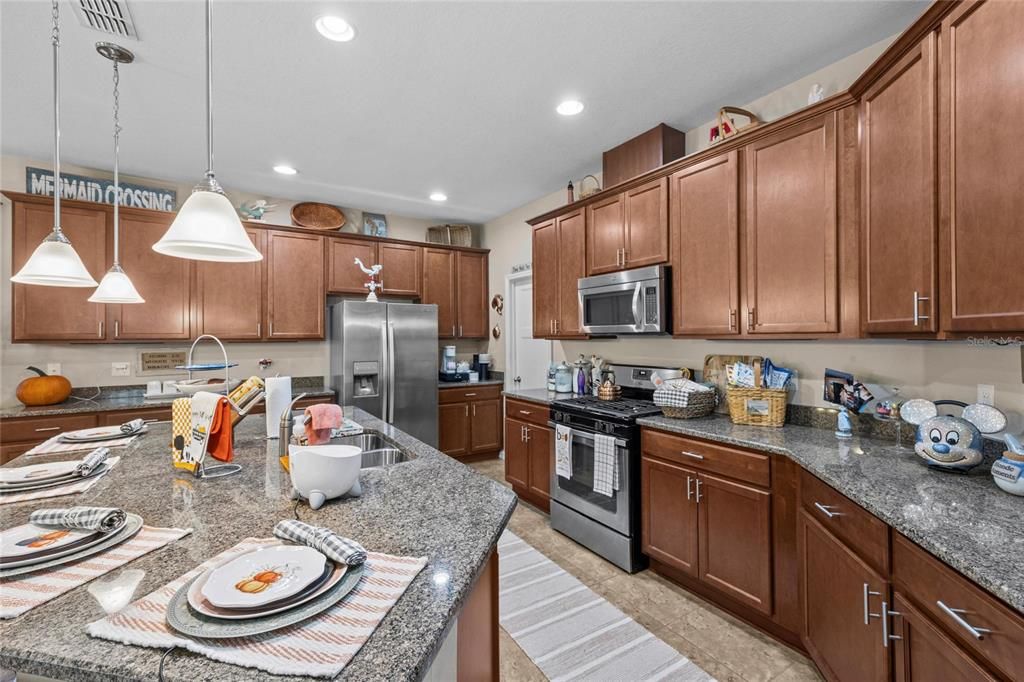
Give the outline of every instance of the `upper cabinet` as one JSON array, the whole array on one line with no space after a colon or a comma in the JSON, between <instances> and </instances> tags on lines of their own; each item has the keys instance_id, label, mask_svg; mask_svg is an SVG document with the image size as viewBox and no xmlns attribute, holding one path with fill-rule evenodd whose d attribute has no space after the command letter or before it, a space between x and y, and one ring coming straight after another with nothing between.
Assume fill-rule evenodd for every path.
<instances>
[{"instance_id":1,"label":"upper cabinet","mask_svg":"<svg viewBox=\"0 0 1024 682\"><path fill-rule=\"evenodd\" d=\"M423 303L434 304L438 306L438 333L440 338L457 338L458 334L455 270L456 266L455 252L448 249L429 247L423 249Z\"/></svg>"},{"instance_id":2,"label":"upper cabinet","mask_svg":"<svg viewBox=\"0 0 1024 682\"><path fill-rule=\"evenodd\" d=\"M942 329L957 332L1000 332L1024 330L1024 230L1021 217L1024 211L1024 140L1020 134L1020 112L1024 110L1024 2L963 2L944 19L940 31L940 100L939 135L940 211L943 293L941 300Z\"/></svg>"},{"instance_id":3,"label":"upper cabinet","mask_svg":"<svg viewBox=\"0 0 1024 682\"><path fill-rule=\"evenodd\" d=\"M660 178L597 201L586 206L587 262L587 274L592 275L669 262L668 195L668 178Z\"/></svg>"},{"instance_id":4,"label":"upper cabinet","mask_svg":"<svg viewBox=\"0 0 1024 682\"><path fill-rule=\"evenodd\" d=\"M486 253L457 250L438 247L425 247L423 251L423 289L422 302L438 305L438 334L440 338L486 338L488 322L487 303L488 281L488 259Z\"/></svg>"},{"instance_id":5,"label":"upper cabinet","mask_svg":"<svg viewBox=\"0 0 1024 682\"><path fill-rule=\"evenodd\" d=\"M616 271L623 268L623 254L625 250L625 202L622 194L616 194L590 204L586 208L586 237L589 248L586 249L586 274L593 275Z\"/></svg>"},{"instance_id":6,"label":"upper cabinet","mask_svg":"<svg viewBox=\"0 0 1024 682\"><path fill-rule=\"evenodd\" d=\"M378 262L383 266L380 277L382 295L387 296L420 297L422 290L422 248L414 245L381 241L378 247Z\"/></svg>"},{"instance_id":7,"label":"upper cabinet","mask_svg":"<svg viewBox=\"0 0 1024 682\"><path fill-rule=\"evenodd\" d=\"M533 287L534 307L533 334L535 338L579 338L584 336L580 321L578 297L578 280L586 274L587 219L583 208L575 208L533 227Z\"/></svg>"},{"instance_id":8,"label":"upper cabinet","mask_svg":"<svg viewBox=\"0 0 1024 682\"><path fill-rule=\"evenodd\" d=\"M378 244L374 241L336 237L332 237L327 240L326 252L327 264L327 292L333 294L367 294L365 285L368 278L355 263L356 257L368 267L378 262ZM386 271L381 274L387 275Z\"/></svg>"},{"instance_id":9,"label":"upper cabinet","mask_svg":"<svg viewBox=\"0 0 1024 682\"><path fill-rule=\"evenodd\" d=\"M272 340L319 339L324 338L325 294L324 267L324 237L269 229L266 234L267 302L268 326L265 337Z\"/></svg>"},{"instance_id":10,"label":"upper cabinet","mask_svg":"<svg viewBox=\"0 0 1024 682\"><path fill-rule=\"evenodd\" d=\"M558 313L558 230L555 218L533 227L532 244L533 313L532 330L534 338L548 338L554 335L554 321Z\"/></svg>"},{"instance_id":11,"label":"upper cabinet","mask_svg":"<svg viewBox=\"0 0 1024 682\"><path fill-rule=\"evenodd\" d=\"M195 310L195 324L194 335L211 334L223 340L240 341L257 341L263 338L264 324L264 276L266 259L265 250L265 230L246 226L246 233L259 251L264 254L264 260L244 263L220 263L195 261L195 285L193 293Z\"/></svg>"}]
</instances>

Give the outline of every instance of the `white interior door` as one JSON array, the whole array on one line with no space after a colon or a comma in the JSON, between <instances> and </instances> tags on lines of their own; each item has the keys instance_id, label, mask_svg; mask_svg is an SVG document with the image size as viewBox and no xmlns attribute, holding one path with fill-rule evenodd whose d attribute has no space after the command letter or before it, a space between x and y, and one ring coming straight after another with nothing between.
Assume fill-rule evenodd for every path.
<instances>
[{"instance_id":1,"label":"white interior door","mask_svg":"<svg viewBox=\"0 0 1024 682\"><path fill-rule=\"evenodd\" d=\"M552 352L551 341L533 338L532 273L526 272L509 276L507 303L509 314L508 334L506 342L506 365L505 384L507 388L515 389L545 388L547 379L547 370L551 360ZM518 383L514 383L517 376L522 380Z\"/></svg>"}]
</instances>

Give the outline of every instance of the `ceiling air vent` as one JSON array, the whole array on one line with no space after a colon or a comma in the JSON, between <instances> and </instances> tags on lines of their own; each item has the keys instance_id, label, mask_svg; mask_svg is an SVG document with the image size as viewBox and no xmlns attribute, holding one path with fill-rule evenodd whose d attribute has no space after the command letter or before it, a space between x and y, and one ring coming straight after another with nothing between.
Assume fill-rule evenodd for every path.
<instances>
[{"instance_id":1,"label":"ceiling air vent","mask_svg":"<svg viewBox=\"0 0 1024 682\"><path fill-rule=\"evenodd\" d=\"M139 39L126 0L70 0L81 25L111 35L126 38Z\"/></svg>"}]
</instances>

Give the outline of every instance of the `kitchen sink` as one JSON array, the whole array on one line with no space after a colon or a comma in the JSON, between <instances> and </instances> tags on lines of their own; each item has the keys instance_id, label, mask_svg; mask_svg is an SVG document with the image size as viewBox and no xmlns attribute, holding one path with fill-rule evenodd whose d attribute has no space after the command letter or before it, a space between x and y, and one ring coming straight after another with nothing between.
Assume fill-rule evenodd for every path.
<instances>
[{"instance_id":1,"label":"kitchen sink","mask_svg":"<svg viewBox=\"0 0 1024 682\"><path fill-rule=\"evenodd\" d=\"M396 443L379 432L368 431L358 435L338 437L330 439L332 444L357 446L363 450L362 455L361 468L385 467L410 461L416 456L404 450Z\"/></svg>"}]
</instances>

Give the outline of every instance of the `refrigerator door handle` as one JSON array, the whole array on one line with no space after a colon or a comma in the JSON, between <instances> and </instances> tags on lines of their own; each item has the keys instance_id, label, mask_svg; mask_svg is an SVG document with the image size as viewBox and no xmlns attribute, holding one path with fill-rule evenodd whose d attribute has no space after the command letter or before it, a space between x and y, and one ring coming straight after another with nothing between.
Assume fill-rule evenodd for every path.
<instances>
[{"instance_id":1,"label":"refrigerator door handle","mask_svg":"<svg viewBox=\"0 0 1024 682\"><path fill-rule=\"evenodd\" d=\"M385 321L381 323L381 340L382 364L381 371L380 390L382 398L381 409L381 416L383 421L388 422L389 406L391 401L389 368L390 360L390 352L388 328L388 323Z\"/></svg>"},{"instance_id":2,"label":"refrigerator door handle","mask_svg":"<svg viewBox=\"0 0 1024 682\"><path fill-rule=\"evenodd\" d=\"M387 353L388 361L387 378L388 376L388 423L394 424L395 386L395 362L394 360L396 352L395 345L394 323L388 323Z\"/></svg>"}]
</instances>

